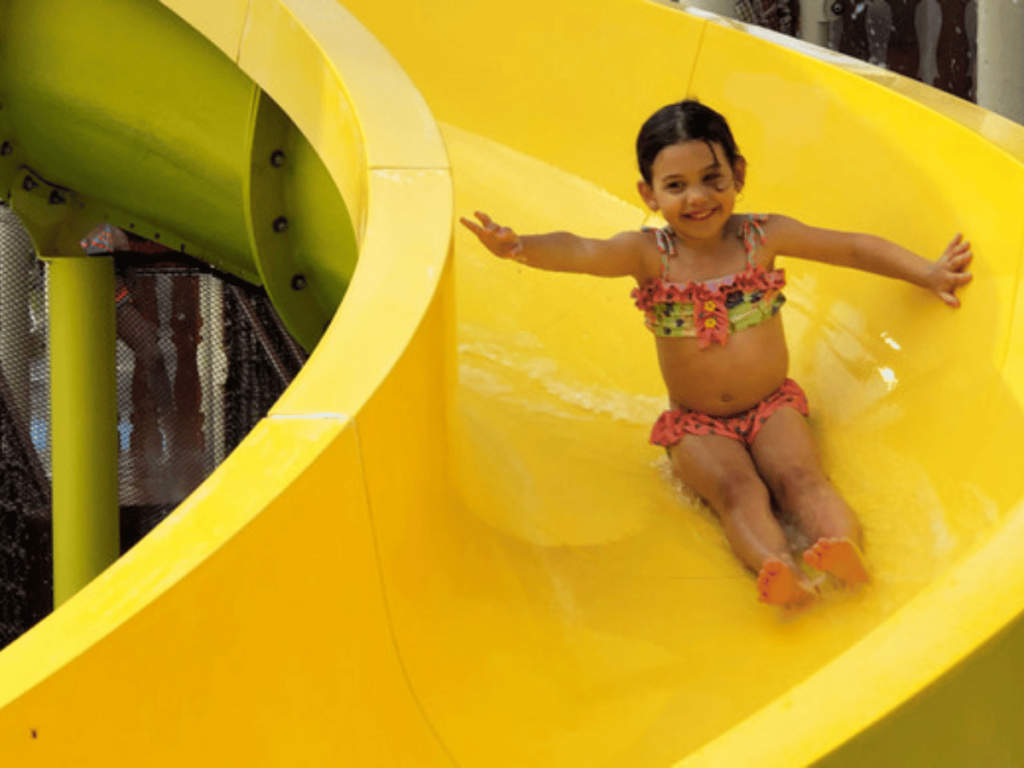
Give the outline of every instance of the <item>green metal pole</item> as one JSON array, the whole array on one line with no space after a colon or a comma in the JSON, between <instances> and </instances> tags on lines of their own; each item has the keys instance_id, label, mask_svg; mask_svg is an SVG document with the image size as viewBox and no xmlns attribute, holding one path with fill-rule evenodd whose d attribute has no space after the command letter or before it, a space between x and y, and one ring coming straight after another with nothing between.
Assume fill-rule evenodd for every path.
<instances>
[{"instance_id":1,"label":"green metal pole","mask_svg":"<svg viewBox=\"0 0 1024 768\"><path fill-rule=\"evenodd\" d=\"M49 259L48 290L50 321L51 406L52 432L54 600L57 606L72 596L119 556L118 455L116 400L114 277L112 257L60 257Z\"/></svg>"}]
</instances>

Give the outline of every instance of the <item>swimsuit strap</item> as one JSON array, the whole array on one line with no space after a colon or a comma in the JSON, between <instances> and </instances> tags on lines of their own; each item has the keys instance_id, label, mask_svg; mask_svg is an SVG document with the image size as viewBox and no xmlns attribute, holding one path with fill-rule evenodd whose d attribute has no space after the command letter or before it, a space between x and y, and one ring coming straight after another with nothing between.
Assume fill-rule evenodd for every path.
<instances>
[{"instance_id":1,"label":"swimsuit strap","mask_svg":"<svg viewBox=\"0 0 1024 768\"><path fill-rule=\"evenodd\" d=\"M658 249L661 255L662 272L661 276L663 280L667 277L668 269L668 258L675 255L675 249L673 240L674 236L674 232L670 226L666 227L659 229L648 227L643 227L641 231L654 233Z\"/></svg>"},{"instance_id":2,"label":"swimsuit strap","mask_svg":"<svg viewBox=\"0 0 1024 768\"><path fill-rule=\"evenodd\" d=\"M669 265L668 258L676 255L674 243L674 232L669 225L661 229L655 230L655 234L661 256L662 266L662 280L667 279Z\"/></svg>"},{"instance_id":3,"label":"swimsuit strap","mask_svg":"<svg viewBox=\"0 0 1024 768\"><path fill-rule=\"evenodd\" d=\"M739 236L743 241L744 250L747 256L748 264L754 265L758 246L766 243L766 236L762 225L767 222L768 216L764 214L747 214L740 226Z\"/></svg>"}]
</instances>

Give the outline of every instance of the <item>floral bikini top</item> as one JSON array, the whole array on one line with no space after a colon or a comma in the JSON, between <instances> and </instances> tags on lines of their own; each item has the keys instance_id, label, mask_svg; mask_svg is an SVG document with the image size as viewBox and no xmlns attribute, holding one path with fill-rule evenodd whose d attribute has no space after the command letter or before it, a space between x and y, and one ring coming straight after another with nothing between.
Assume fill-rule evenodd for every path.
<instances>
[{"instance_id":1,"label":"floral bikini top","mask_svg":"<svg viewBox=\"0 0 1024 768\"><path fill-rule=\"evenodd\" d=\"M676 255L674 243L675 233L670 227L654 231L662 258L662 273L660 277L633 290L631 294L638 308L645 312L645 325L658 337L697 337L699 349L708 347L713 341L724 345L730 333L755 326L776 315L786 300L780 289L785 288L785 275L782 269L768 271L756 263L757 247L766 241L762 225L768 216L748 214L740 227L739 235L743 243L749 266L742 272L703 282L673 283L667 281L668 259Z\"/></svg>"}]
</instances>

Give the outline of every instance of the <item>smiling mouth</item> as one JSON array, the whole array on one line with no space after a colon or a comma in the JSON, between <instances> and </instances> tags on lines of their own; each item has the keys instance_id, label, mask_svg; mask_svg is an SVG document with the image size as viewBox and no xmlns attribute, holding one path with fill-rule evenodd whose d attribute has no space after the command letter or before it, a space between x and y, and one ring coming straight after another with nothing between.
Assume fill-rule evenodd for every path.
<instances>
[{"instance_id":1,"label":"smiling mouth","mask_svg":"<svg viewBox=\"0 0 1024 768\"><path fill-rule=\"evenodd\" d=\"M684 218L693 221L703 221L708 219L715 213L717 209L710 209L710 210L694 213L684 214Z\"/></svg>"}]
</instances>

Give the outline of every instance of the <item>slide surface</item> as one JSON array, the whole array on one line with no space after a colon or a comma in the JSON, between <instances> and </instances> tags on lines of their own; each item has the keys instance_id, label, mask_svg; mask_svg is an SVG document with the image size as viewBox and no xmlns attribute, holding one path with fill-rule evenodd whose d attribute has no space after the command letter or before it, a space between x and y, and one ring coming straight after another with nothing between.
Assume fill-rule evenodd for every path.
<instances>
[{"instance_id":1,"label":"slide surface","mask_svg":"<svg viewBox=\"0 0 1024 768\"><path fill-rule=\"evenodd\" d=\"M14 765L199 765L688 766L895 765L958 765L974 755L1024 759L1024 739L1012 725L1023 695L1014 660L1023 649L1024 447L1024 324L1016 315L1024 240L1024 129L886 72L772 35L653 0L525 0L515 3L331 0L166 0L165 4L277 103L319 157L345 202L360 256L346 296L303 372L267 417L204 485L152 535L0 656L0 761ZM492 258L453 220L480 208L524 232L566 229L601 237L651 223L636 195L632 143L640 123L657 107L690 94L726 113L749 164L744 210L786 213L821 226L874 232L936 257L958 230L975 244L975 279L955 312L909 285L802 262L786 261L791 374L807 389L827 471L863 519L874 584L855 594L833 593L808 613L789 617L758 603L752 578L734 559L711 512L677 484L646 434L665 401L653 347L624 282L538 272Z\"/></svg>"}]
</instances>

